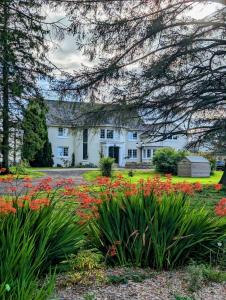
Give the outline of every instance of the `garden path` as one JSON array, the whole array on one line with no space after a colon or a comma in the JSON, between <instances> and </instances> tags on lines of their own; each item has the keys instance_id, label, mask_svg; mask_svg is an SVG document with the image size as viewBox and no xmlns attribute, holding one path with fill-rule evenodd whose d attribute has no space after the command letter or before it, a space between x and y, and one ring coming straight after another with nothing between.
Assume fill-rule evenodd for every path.
<instances>
[{"instance_id":1,"label":"garden path","mask_svg":"<svg viewBox=\"0 0 226 300\"><path fill-rule=\"evenodd\" d=\"M83 177L82 174L86 172L88 168L84 169L79 169L81 168L77 169L45 169L40 171L46 175L40 178L32 178L30 182L34 185L39 183L43 179L49 177L51 177L54 181L66 178L70 178L73 179L75 187L76 186L86 184L86 182ZM6 194L6 189L8 186L8 184L1 182L0 183L0 195L2 194ZM17 187L17 191L22 192L20 193L24 192L20 189L20 184L21 180L19 180L11 185Z\"/></svg>"}]
</instances>

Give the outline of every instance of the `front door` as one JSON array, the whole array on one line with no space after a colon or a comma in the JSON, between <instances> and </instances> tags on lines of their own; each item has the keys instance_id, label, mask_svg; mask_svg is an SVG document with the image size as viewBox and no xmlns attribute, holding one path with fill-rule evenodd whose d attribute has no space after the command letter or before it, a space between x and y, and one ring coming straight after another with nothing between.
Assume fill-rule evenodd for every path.
<instances>
[{"instance_id":1,"label":"front door","mask_svg":"<svg viewBox=\"0 0 226 300\"><path fill-rule=\"evenodd\" d=\"M117 163L118 165L119 161L119 147L115 146L111 146L110 148L109 146L109 157L113 158L115 159L115 163Z\"/></svg>"}]
</instances>

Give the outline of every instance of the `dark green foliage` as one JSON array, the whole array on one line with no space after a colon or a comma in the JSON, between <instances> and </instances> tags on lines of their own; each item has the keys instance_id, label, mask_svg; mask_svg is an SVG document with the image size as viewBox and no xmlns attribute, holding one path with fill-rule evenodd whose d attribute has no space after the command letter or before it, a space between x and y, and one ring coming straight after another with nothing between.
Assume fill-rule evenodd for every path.
<instances>
[{"instance_id":1,"label":"dark green foliage","mask_svg":"<svg viewBox=\"0 0 226 300\"><path fill-rule=\"evenodd\" d=\"M196 210L191 208L187 200L181 195L166 195L160 200L155 195L126 197L121 194L110 201L104 201L99 208L99 217L94 224L94 233L99 233L96 238L100 240L100 246L107 256L109 262L116 264L125 265L147 266L159 269L167 268L167 269L186 264L191 259L208 260L220 251L217 245L218 241L222 242L225 238L226 228L226 220L210 217L208 212L203 209ZM113 256L111 255L113 246Z\"/></svg>"},{"instance_id":2,"label":"dark green foliage","mask_svg":"<svg viewBox=\"0 0 226 300\"><path fill-rule=\"evenodd\" d=\"M51 144L48 140L48 134L46 122L46 115L47 109L42 98L39 99L35 99L29 102L27 109L25 110L24 117L22 125L24 133L23 138L22 155L23 159L27 159L32 167L53 167L53 157Z\"/></svg>"},{"instance_id":3,"label":"dark green foliage","mask_svg":"<svg viewBox=\"0 0 226 300\"><path fill-rule=\"evenodd\" d=\"M132 169L128 171L128 175L129 177L133 177L134 175L134 171Z\"/></svg>"},{"instance_id":4,"label":"dark green foliage","mask_svg":"<svg viewBox=\"0 0 226 300\"><path fill-rule=\"evenodd\" d=\"M75 167L75 153L73 152L72 154L71 167Z\"/></svg>"},{"instance_id":5,"label":"dark green foliage","mask_svg":"<svg viewBox=\"0 0 226 300\"><path fill-rule=\"evenodd\" d=\"M114 158L106 157L104 157L100 159L100 165L101 175L107 177L111 177L112 175L112 169L114 161Z\"/></svg>"},{"instance_id":6,"label":"dark green foliage","mask_svg":"<svg viewBox=\"0 0 226 300\"><path fill-rule=\"evenodd\" d=\"M52 167L54 163L53 158L52 148L51 143L47 140L44 145L43 148L38 151L35 156L33 161L30 162L31 166L34 167Z\"/></svg>"},{"instance_id":7,"label":"dark green foliage","mask_svg":"<svg viewBox=\"0 0 226 300\"><path fill-rule=\"evenodd\" d=\"M108 279L109 283L114 284L127 284L129 280L135 282L143 282L144 280L152 278L155 274L155 273L148 271L137 269L125 269L119 274L112 274L108 275Z\"/></svg>"},{"instance_id":8,"label":"dark green foliage","mask_svg":"<svg viewBox=\"0 0 226 300\"><path fill-rule=\"evenodd\" d=\"M49 62L47 64L46 54L48 50L47 40L45 40L45 36L49 33L49 29L45 23L45 18L42 14L42 8L45 0L30 0L26 1L8 0L2 0L0 4L0 66L1 64L0 73L0 113L2 142L1 149L3 156L3 166L9 169L10 135L15 123L19 119L26 100L40 95L40 91L37 85L37 80L41 78L46 78L51 70Z\"/></svg>"},{"instance_id":9,"label":"dark green foliage","mask_svg":"<svg viewBox=\"0 0 226 300\"><path fill-rule=\"evenodd\" d=\"M187 155L188 155L188 152L183 150L179 151L175 150L171 148L161 148L163 149L158 149L155 153L153 159L153 164L155 165L156 171L163 173L170 173L176 175L177 173L177 163Z\"/></svg>"},{"instance_id":10,"label":"dark green foliage","mask_svg":"<svg viewBox=\"0 0 226 300\"><path fill-rule=\"evenodd\" d=\"M45 143L47 139L47 130L46 121L45 117L46 109L45 105L42 99L35 99L30 101L26 110L25 111L22 125L23 133L22 158L27 160L31 162L34 160L35 156L39 150L43 149Z\"/></svg>"}]
</instances>

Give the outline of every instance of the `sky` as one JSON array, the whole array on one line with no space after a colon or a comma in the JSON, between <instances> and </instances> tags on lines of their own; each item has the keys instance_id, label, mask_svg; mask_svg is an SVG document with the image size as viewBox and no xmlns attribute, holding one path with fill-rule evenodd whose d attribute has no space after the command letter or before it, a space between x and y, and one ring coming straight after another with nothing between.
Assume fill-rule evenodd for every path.
<instances>
[{"instance_id":1,"label":"sky","mask_svg":"<svg viewBox=\"0 0 226 300\"><path fill-rule=\"evenodd\" d=\"M64 39L59 41L55 40L50 40L50 47L51 49L48 55L51 62L59 68L69 73L73 73L73 70L78 70L82 64L86 65L90 65L90 63L86 56L83 55L82 52L76 49L75 41L75 37L70 35L66 35ZM195 4L194 9L190 12L191 16L200 19L214 12L219 6L219 4ZM63 19L62 20L62 23L67 23L67 19L65 17L65 12L60 9L54 12L46 10L45 13L49 22ZM48 89L48 84L44 82L41 82L42 87ZM56 75L58 75L61 73L57 70ZM51 94L46 96L52 98Z\"/></svg>"}]
</instances>

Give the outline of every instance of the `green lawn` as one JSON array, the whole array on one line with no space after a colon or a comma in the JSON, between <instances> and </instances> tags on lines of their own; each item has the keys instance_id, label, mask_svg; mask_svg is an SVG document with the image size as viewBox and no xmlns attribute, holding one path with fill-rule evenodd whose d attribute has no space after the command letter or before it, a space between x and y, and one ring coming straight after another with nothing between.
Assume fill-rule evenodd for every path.
<instances>
[{"instance_id":1,"label":"green lawn","mask_svg":"<svg viewBox=\"0 0 226 300\"><path fill-rule=\"evenodd\" d=\"M198 181L199 182L203 184L214 184L218 183L222 175L222 171L215 171L214 175L208 178L196 178L184 177L172 176L174 177L172 179L174 183L181 182L188 182L193 183ZM128 174L129 170L116 170L115 172L114 170L114 175L118 173L122 173L124 177L132 182L137 182L141 179L147 180L146 179L155 177L158 173L157 173L153 170L134 170L134 176L129 178ZM92 181L96 179L100 174L101 176L100 171L92 170L83 174L84 179L88 181ZM164 180L167 178L163 175L161 175L161 179Z\"/></svg>"},{"instance_id":2,"label":"green lawn","mask_svg":"<svg viewBox=\"0 0 226 300\"><path fill-rule=\"evenodd\" d=\"M34 178L39 178L45 176L45 173L42 172L35 168L24 168L20 171L19 171L18 175L17 172L18 172L15 167L11 167L10 170L15 176L15 177L22 178L29 176L29 177Z\"/></svg>"}]
</instances>

